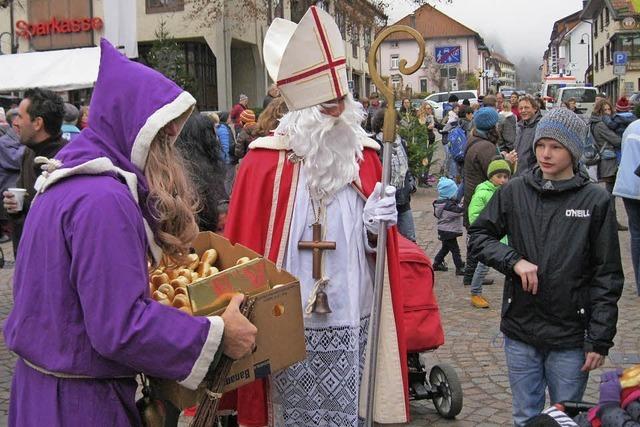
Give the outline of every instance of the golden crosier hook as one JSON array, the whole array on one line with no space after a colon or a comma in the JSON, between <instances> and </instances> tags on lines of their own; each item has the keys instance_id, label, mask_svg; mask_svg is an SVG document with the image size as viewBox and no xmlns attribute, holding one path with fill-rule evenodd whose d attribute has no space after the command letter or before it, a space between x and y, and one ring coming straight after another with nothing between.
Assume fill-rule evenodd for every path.
<instances>
[{"instance_id":1,"label":"golden crosier hook","mask_svg":"<svg viewBox=\"0 0 640 427\"><path fill-rule=\"evenodd\" d=\"M401 59L399 63L399 72L405 75L410 75L417 71L423 63L425 54L425 42L421 34L413 28L402 25L395 25L385 29L377 36L370 49L368 57L368 65L371 78L378 89L383 95L387 102L387 108L385 112L385 116L383 132L383 137L385 142L393 142L395 139L395 126L396 120L395 99L390 80L387 85L380 75L376 65L376 57L380 46L383 41L393 34L403 32L407 33L413 37L418 44L419 50L417 62L412 66L407 68L407 63L406 59Z\"/></svg>"}]
</instances>

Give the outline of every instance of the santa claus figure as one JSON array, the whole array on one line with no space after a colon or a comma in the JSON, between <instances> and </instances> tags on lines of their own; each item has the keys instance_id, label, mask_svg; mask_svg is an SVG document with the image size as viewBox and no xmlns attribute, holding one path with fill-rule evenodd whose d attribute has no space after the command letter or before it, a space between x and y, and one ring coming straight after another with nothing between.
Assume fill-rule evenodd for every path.
<instances>
[{"instance_id":1,"label":"santa claus figure","mask_svg":"<svg viewBox=\"0 0 640 427\"><path fill-rule=\"evenodd\" d=\"M240 389L235 396L240 425L253 426L355 426L366 411L367 347L372 303L377 234L382 220L393 226L397 217L393 187L382 190L378 143L368 138L360 126L365 116L362 106L353 100L348 91L343 40L333 18L320 9L311 6L299 24L276 18L265 36L264 49L265 63L289 109L271 136L255 139L242 163L233 192L225 234L233 241L241 243L264 255L300 279L307 351L305 360L264 380ZM398 287L397 234L392 226L388 239L388 279L385 283L377 375L376 422L401 423L408 420L405 343L403 337L402 302Z\"/></svg>"}]
</instances>

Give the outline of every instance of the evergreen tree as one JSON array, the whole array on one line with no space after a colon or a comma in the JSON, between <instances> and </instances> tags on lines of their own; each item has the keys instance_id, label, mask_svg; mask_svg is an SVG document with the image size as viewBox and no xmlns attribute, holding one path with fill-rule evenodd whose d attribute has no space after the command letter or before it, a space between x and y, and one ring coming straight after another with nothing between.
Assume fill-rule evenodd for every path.
<instances>
[{"instance_id":1,"label":"evergreen tree","mask_svg":"<svg viewBox=\"0 0 640 427\"><path fill-rule=\"evenodd\" d=\"M187 70L185 53L177 41L172 37L167 28L166 21L162 19L155 33L156 40L153 43L148 55L147 60L150 66L170 79L187 91L193 94L197 93L197 83L194 77Z\"/></svg>"}]
</instances>

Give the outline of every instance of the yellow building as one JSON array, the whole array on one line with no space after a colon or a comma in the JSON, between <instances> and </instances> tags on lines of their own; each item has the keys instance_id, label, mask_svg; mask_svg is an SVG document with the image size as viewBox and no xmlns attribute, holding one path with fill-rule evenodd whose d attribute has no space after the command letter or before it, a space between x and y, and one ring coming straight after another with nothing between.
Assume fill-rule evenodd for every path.
<instances>
[{"instance_id":1,"label":"yellow building","mask_svg":"<svg viewBox=\"0 0 640 427\"><path fill-rule=\"evenodd\" d=\"M640 12L635 7L632 0L590 0L586 4L580 18L592 20L593 23L591 27L592 45L593 83L614 102L622 95L629 95L640 90ZM627 64L616 70L614 66L614 52L626 52L628 60ZM619 71L618 75L614 71Z\"/></svg>"}]
</instances>

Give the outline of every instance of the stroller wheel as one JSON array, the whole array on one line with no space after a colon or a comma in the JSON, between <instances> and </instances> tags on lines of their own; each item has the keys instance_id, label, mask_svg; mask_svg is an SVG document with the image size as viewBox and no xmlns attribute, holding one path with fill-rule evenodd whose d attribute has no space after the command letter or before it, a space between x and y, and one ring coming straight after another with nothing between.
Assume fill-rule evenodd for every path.
<instances>
[{"instance_id":1,"label":"stroller wheel","mask_svg":"<svg viewBox=\"0 0 640 427\"><path fill-rule=\"evenodd\" d=\"M443 364L433 366L430 372L429 377L429 381L432 387L435 392L432 398L435 408L442 417L449 419L455 418L461 411L463 402L463 395L460 381L456 372L450 365Z\"/></svg>"}]
</instances>

